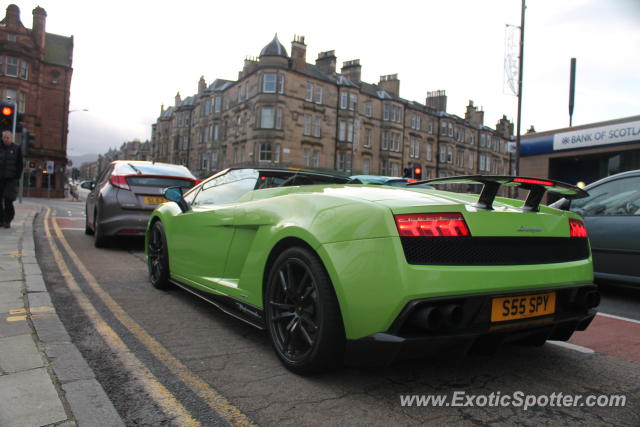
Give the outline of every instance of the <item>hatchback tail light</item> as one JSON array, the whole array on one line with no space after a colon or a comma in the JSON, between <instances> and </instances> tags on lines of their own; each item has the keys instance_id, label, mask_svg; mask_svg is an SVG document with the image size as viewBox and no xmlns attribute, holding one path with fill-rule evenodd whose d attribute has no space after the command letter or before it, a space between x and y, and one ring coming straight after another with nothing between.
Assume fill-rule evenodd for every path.
<instances>
[{"instance_id":1,"label":"hatchback tail light","mask_svg":"<svg viewBox=\"0 0 640 427\"><path fill-rule=\"evenodd\" d=\"M130 190L130 187L126 180L127 176L117 175L112 175L109 179L110 184L114 186L115 187L125 190Z\"/></svg>"},{"instance_id":2,"label":"hatchback tail light","mask_svg":"<svg viewBox=\"0 0 640 427\"><path fill-rule=\"evenodd\" d=\"M574 237L585 238L587 237L587 230L583 222L583 221L575 219L569 219L570 233L570 237Z\"/></svg>"},{"instance_id":3,"label":"hatchback tail light","mask_svg":"<svg viewBox=\"0 0 640 427\"><path fill-rule=\"evenodd\" d=\"M429 213L427 214L408 214L394 215L397 228L400 236L405 237L432 236L450 236L455 237L470 236L470 232L461 213Z\"/></svg>"}]
</instances>

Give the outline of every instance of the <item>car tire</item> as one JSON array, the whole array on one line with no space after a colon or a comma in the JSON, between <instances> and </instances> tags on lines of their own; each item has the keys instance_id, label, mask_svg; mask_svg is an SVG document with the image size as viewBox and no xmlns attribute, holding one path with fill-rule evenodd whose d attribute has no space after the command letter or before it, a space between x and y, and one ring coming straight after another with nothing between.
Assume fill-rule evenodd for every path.
<instances>
[{"instance_id":1,"label":"car tire","mask_svg":"<svg viewBox=\"0 0 640 427\"><path fill-rule=\"evenodd\" d=\"M94 214L93 226L94 246L97 248L103 248L107 246L109 240L107 236L104 235L103 227L100 224L100 218L97 210Z\"/></svg>"},{"instance_id":2,"label":"car tire","mask_svg":"<svg viewBox=\"0 0 640 427\"><path fill-rule=\"evenodd\" d=\"M277 355L286 368L295 373L303 375L324 372L334 369L342 364L344 356L345 340L344 328L338 302L330 279L320 259L309 249L302 247L292 247L282 252L276 259L269 273L264 293L264 303L265 321L272 345Z\"/></svg>"},{"instance_id":3,"label":"car tire","mask_svg":"<svg viewBox=\"0 0 640 427\"><path fill-rule=\"evenodd\" d=\"M89 226L89 219L88 212L86 209L85 214L85 234L88 235L93 235L94 233L93 229Z\"/></svg>"},{"instance_id":4,"label":"car tire","mask_svg":"<svg viewBox=\"0 0 640 427\"><path fill-rule=\"evenodd\" d=\"M170 283L168 251L166 237L161 221L156 221L152 227L149 237L147 251L147 262L150 282L156 289L165 290L170 287Z\"/></svg>"}]
</instances>

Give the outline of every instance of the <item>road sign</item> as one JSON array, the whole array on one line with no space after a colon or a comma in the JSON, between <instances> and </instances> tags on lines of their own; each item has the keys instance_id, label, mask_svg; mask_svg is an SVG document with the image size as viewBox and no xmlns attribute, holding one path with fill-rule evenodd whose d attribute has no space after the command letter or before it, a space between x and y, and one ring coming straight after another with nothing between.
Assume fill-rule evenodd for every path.
<instances>
[{"instance_id":1,"label":"road sign","mask_svg":"<svg viewBox=\"0 0 640 427\"><path fill-rule=\"evenodd\" d=\"M54 172L54 161L49 160L46 165L47 173L49 174L53 174Z\"/></svg>"}]
</instances>

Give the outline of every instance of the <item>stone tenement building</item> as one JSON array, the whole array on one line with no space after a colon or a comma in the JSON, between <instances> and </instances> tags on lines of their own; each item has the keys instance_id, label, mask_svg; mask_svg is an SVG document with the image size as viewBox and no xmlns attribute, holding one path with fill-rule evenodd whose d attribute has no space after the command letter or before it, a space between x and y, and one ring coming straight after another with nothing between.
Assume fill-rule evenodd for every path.
<instances>
[{"instance_id":1,"label":"stone tenement building","mask_svg":"<svg viewBox=\"0 0 640 427\"><path fill-rule=\"evenodd\" d=\"M26 156L25 184L25 194L29 196L47 196L49 182L51 186L50 197L64 197L64 176L67 163L66 155L70 90L72 67L73 38L45 32L46 12L42 7L36 7L33 11L33 20L32 29L25 28L20 19L20 9L12 3L6 10L6 16L0 23L0 95L4 101L8 98L17 103L19 112L24 113L24 126L27 131L35 135L34 150ZM47 177L47 161L54 161L54 173ZM15 142L22 143L22 134L17 134Z\"/></svg>"},{"instance_id":2,"label":"stone tenement building","mask_svg":"<svg viewBox=\"0 0 640 427\"><path fill-rule=\"evenodd\" d=\"M446 95L444 91L428 92L426 105L399 98L400 82L396 74L383 76L376 85L361 81L361 65L359 60L346 61L337 73L335 51L320 52L314 64L307 63L304 37L296 36L291 45L291 57L276 36L261 52L258 58L247 58L236 82L218 79L208 86L201 76L196 94L183 99L177 93L173 107L161 108L161 114L152 128L152 153L156 161L184 164L201 178L230 166L283 166L333 169L351 174L373 174L401 176L404 168L421 166L425 178L481 173L488 174L509 174L508 144L513 134L513 125L503 116L494 129L484 126L484 113L470 101L464 118L446 113Z\"/></svg>"}]
</instances>

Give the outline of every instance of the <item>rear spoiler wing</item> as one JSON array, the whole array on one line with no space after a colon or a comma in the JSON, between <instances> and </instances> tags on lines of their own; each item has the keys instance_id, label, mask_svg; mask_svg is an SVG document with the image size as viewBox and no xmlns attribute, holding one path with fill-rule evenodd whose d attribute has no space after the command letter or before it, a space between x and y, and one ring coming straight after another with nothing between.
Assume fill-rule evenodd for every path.
<instances>
[{"instance_id":1,"label":"rear spoiler wing","mask_svg":"<svg viewBox=\"0 0 640 427\"><path fill-rule=\"evenodd\" d=\"M579 187L558 181L547 179L542 179L526 177L502 176L468 175L466 176L459 176L439 178L419 181L415 183L408 184L408 186L420 184L482 184L483 187L478 200L475 205L477 208L493 210L493 203L498 191L501 186L524 189L530 191L521 209L525 211L537 212L543 196L546 192L557 194L567 199L574 199L587 197L588 193Z\"/></svg>"}]
</instances>

